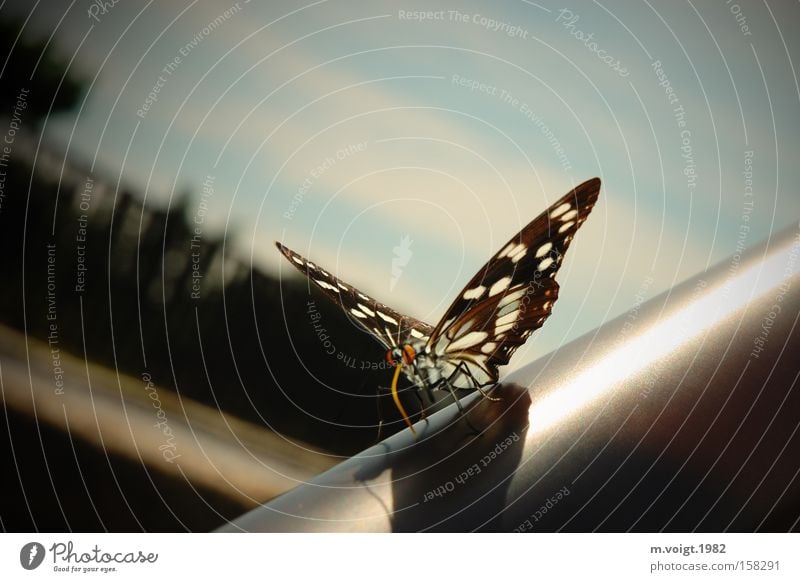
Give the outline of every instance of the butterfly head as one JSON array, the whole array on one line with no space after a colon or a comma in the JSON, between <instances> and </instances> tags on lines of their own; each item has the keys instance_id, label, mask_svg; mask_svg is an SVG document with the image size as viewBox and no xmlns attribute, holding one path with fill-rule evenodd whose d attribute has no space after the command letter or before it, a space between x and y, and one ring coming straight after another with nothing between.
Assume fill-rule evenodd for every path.
<instances>
[{"instance_id":1,"label":"butterfly head","mask_svg":"<svg viewBox=\"0 0 800 582\"><path fill-rule=\"evenodd\" d=\"M394 367L398 367L403 365L412 366L417 356L416 350L409 344L402 345L402 347L398 346L388 351L386 355L387 362Z\"/></svg>"}]
</instances>

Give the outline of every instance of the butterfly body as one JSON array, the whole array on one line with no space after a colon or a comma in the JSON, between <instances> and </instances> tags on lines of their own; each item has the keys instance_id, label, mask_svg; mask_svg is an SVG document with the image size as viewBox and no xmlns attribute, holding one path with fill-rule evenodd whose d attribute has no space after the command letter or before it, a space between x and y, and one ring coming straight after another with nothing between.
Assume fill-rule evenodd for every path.
<instances>
[{"instance_id":1,"label":"butterfly body","mask_svg":"<svg viewBox=\"0 0 800 582\"><path fill-rule=\"evenodd\" d=\"M599 195L600 179L594 178L580 185L558 200L507 242L476 274L453 302L435 327L409 316L401 314L342 281L283 245L275 243L288 260L342 307L347 314L384 346L388 363L396 367L392 389L395 402L410 428L410 422L397 396L397 382L400 371L420 391L447 390L455 396L455 390L478 390L499 380L499 367L507 364L514 352L547 319L558 296L559 287L555 277L574 234L589 215Z\"/></svg>"},{"instance_id":2,"label":"butterfly body","mask_svg":"<svg viewBox=\"0 0 800 582\"><path fill-rule=\"evenodd\" d=\"M430 400L434 400L431 391L440 390L451 391L462 389L474 390L478 387L470 377L448 361L427 350L429 346L424 342L416 342L387 351L386 358L390 365L400 368L411 385L428 394Z\"/></svg>"}]
</instances>

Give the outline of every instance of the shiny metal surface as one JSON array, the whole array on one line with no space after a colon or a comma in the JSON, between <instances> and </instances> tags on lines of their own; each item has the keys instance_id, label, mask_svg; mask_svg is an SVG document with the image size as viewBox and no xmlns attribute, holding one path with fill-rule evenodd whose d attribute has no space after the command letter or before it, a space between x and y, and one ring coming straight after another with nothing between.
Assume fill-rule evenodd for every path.
<instances>
[{"instance_id":1,"label":"shiny metal surface","mask_svg":"<svg viewBox=\"0 0 800 582\"><path fill-rule=\"evenodd\" d=\"M800 312L800 230L792 228L657 297L510 376L494 392L503 402L489 402L476 393L464 399L472 424L483 429L479 436L472 433L453 405L417 425L417 442L407 429L223 527L222 531L785 531L799 528L800 514L800 394L798 390L800 335L796 329Z\"/></svg>"}]
</instances>

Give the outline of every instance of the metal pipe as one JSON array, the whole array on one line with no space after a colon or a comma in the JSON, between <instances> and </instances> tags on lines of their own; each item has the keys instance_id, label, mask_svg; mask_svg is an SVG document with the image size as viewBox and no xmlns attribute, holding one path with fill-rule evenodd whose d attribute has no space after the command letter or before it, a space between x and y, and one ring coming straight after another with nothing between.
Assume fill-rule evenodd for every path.
<instances>
[{"instance_id":1,"label":"metal pipe","mask_svg":"<svg viewBox=\"0 0 800 582\"><path fill-rule=\"evenodd\" d=\"M796 226L655 298L511 375L493 394L503 399L493 403L473 393L463 400L471 424L483 430L476 436L452 405L416 425L418 440L405 430L224 526L221 531L770 531L797 530L800 517L800 390L796 388L800 336L796 329L800 306L800 232Z\"/></svg>"}]
</instances>

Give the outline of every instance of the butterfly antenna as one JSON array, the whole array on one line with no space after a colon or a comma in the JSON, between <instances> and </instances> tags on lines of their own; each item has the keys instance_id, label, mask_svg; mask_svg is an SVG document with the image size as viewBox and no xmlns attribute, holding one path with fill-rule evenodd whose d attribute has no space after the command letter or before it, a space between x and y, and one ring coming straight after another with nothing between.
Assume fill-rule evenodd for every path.
<instances>
[{"instance_id":1,"label":"butterfly antenna","mask_svg":"<svg viewBox=\"0 0 800 582\"><path fill-rule=\"evenodd\" d=\"M400 400L397 387L402 364L398 364L396 367L392 382L391 389L392 396L395 404L412 433L416 438L416 432Z\"/></svg>"}]
</instances>

